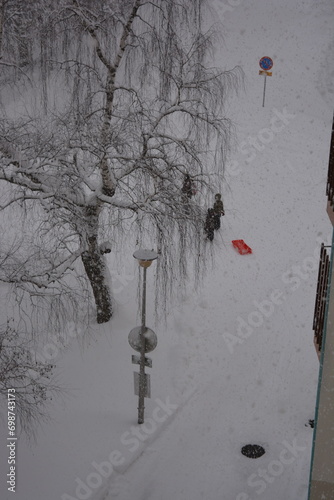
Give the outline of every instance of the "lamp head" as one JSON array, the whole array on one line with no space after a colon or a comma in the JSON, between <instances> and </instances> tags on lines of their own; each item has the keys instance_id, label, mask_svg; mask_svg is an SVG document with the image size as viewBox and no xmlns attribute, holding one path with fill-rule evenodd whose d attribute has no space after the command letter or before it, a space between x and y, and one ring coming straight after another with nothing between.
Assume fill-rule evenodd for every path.
<instances>
[{"instance_id":1,"label":"lamp head","mask_svg":"<svg viewBox=\"0 0 334 500\"><path fill-rule=\"evenodd\" d=\"M139 265L142 267L147 268L150 266L153 261L157 259L158 255L155 251L151 250L144 249L140 249L135 252L134 251L133 257L137 259L139 261Z\"/></svg>"}]
</instances>

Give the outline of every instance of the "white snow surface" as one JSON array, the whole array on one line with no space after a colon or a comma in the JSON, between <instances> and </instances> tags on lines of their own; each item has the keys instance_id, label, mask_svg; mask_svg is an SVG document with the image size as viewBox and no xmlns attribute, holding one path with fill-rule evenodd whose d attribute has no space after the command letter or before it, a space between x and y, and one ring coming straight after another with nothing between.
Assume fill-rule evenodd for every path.
<instances>
[{"instance_id":1,"label":"white snow surface","mask_svg":"<svg viewBox=\"0 0 334 500\"><path fill-rule=\"evenodd\" d=\"M124 249L125 268L113 268L113 253L106 255L113 281L116 306L114 317L109 324L96 326L84 349L79 349L76 339L54 360L59 374L59 383L68 389L68 397L56 401L52 410L52 420L39 431L37 443L28 443L22 436L17 443L17 490L15 494L7 491L5 474L8 470L5 423L1 421L1 499L6 500L114 500L307 500L313 430L304 424L314 417L319 365L313 344L312 325L320 243L331 244L332 227L327 216L325 191L333 109L333 33L334 5L331 0L216 0L215 5L224 25L224 41L216 52L217 64L227 69L239 64L246 71L245 91L231 101L227 112L236 125L237 142L226 170L226 181L223 196L226 214L212 244L217 250L216 265L208 273L201 289L196 293L191 282L182 301L175 302L165 324L153 325L153 279L155 262L148 270L148 324L158 335L158 348L149 354L154 366L145 370L151 374L151 398L145 400L146 424L137 426L137 398L134 394L132 354L127 338L131 329L139 323L137 290L138 266L132 256L133 249ZM265 107L262 106L264 77L259 75L259 58L270 56L274 62L272 77L267 77ZM267 452L258 460L246 458L239 452L245 444L260 444ZM239 255L230 242L235 239L243 239L253 250L252 255Z\"/></svg>"}]
</instances>

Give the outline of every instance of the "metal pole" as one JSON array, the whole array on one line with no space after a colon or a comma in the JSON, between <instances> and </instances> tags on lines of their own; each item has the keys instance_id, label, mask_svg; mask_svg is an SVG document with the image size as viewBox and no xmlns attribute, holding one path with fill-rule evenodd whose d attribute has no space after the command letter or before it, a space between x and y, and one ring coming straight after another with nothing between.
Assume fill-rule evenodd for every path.
<instances>
[{"instance_id":1,"label":"metal pole","mask_svg":"<svg viewBox=\"0 0 334 500\"><path fill-rule=\"evenodd\" d=\"M264 81L264 85L263 98L263 102L262 107L264 107L265 101L266 84L266 82L267 74L266 76L265 74Z\"/></svg>"},{"instance_id":2,"label":"metal pole","mask_svg":"<svg viewBox=\"0 0 334 500\"><path fill-rule=\"evenodd\" d=\"M138 424L144 423L144 412L145 408L144 403L146 391L146 386L145 363L145 339L144 335L146 328L145 324L146 322L146 271L147 271L146 267L143 267L143 281L142 304L142 317L141 340L140 363L139 391L138 410Z\"/></svg>"}]
</instances>

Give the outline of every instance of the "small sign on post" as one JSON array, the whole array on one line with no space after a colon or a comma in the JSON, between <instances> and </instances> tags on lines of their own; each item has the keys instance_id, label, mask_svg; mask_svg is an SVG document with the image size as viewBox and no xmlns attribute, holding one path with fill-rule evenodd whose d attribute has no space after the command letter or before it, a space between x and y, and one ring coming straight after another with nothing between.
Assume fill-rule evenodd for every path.
<instances>
[{"instance_id":1,"label":"small sign on post","mask_svg":"<svg viewBox=\"0 0 334 500\"><path fill-rule=\"evenodd\" d=\"M133 372L134 374L134 392L136 396L139 396L140 390L140 386L143 390L143 393L145 398L151 398L150 376L151 375L147 374L141 375L141 374L137 372Z\"/></svg>"},{"instance_id":2,"label":"small sign on post","mask_svg":"<svg viewBox=\"0 0 334 500\"><path fill-rule=\"evenodd\" d=\"M272 71L268 71L273 67L273 61L270 57L266 56L265 56L260 59L259 64L261 68L260 72L259 70L259 75L264 75L264 83L263 98L263 102L262 107L264 107L265 102L266 82L266 77L268 76L272 76Z\"/></svg>"},{"instance_id":3,"label":"small sign on post","mask_svg":"<svg viewBox=\"0 0 334 500\"><path fill-rule=\"evenodd\" d=\"M140 356L141 355L132 355L132 362L133 364L137 364L139 365L141 361ZM145 357L145 366L151 368L152 368L152 359L150 358Z\"/></svg>"}]
</instances>

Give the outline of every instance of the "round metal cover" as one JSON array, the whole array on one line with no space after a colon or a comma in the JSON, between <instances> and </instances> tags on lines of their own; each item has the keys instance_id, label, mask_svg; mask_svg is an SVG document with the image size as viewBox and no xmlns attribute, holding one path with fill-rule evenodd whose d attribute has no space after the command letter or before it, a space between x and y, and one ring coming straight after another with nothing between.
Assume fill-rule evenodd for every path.
<instances>
[{"instance_id":1,"label":"round metal cover","mask_svg":"<svg viewBox=\"0 0 334 500\"><path fill-rule=\"evenodd\" d=\"M249 444L242 447L241 452L243 455L249 458L253 458L255 459L260 457L265 454L265 450L262 446L255 444Z\"/></svg>"},{"instance_id":2,"label":"round metal cover","mask_svg":"<svg viewBox=\"0 0 334 500\"><path fill-rule=\"evenodd\" d=\"M130 346L135 350L139 352L141 351L141 331L142 327L139 326L132 329L129 334L128 339ZM157 337L154 331L149 328L145 327L145 331L144 335L145 339L145 353L151 352L156 348L157 344Z\"/></svg>"}]
</instances>

